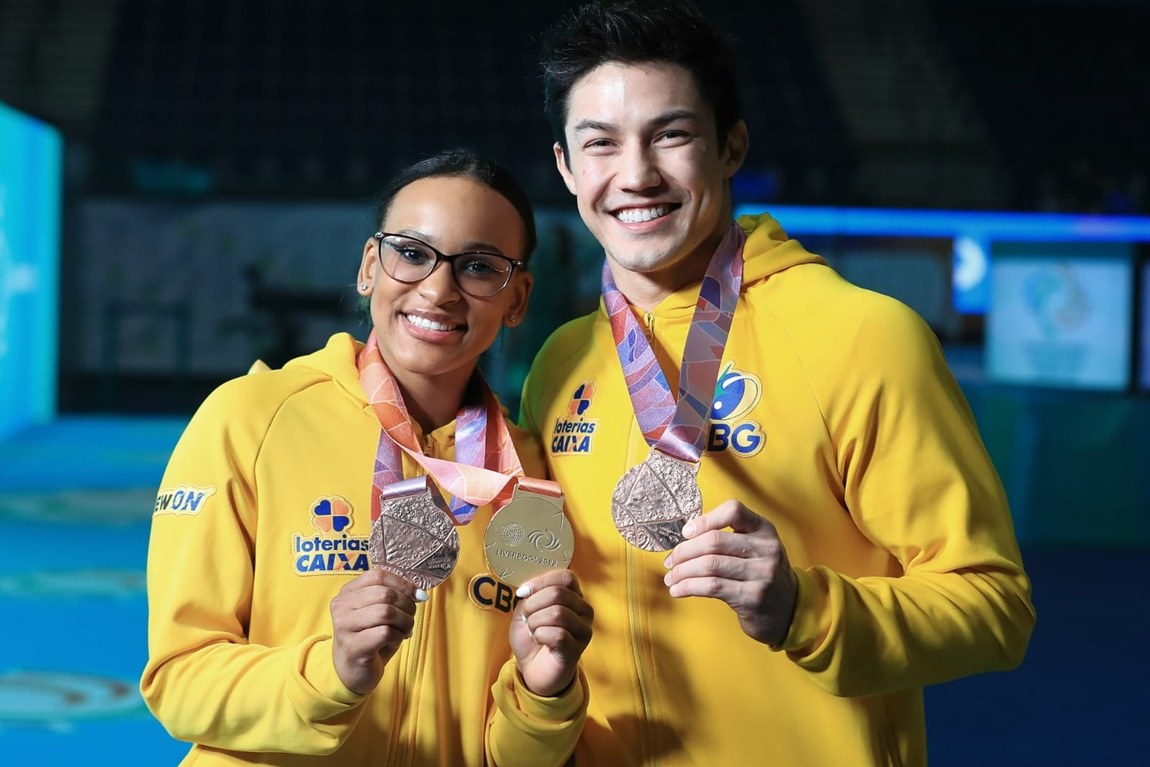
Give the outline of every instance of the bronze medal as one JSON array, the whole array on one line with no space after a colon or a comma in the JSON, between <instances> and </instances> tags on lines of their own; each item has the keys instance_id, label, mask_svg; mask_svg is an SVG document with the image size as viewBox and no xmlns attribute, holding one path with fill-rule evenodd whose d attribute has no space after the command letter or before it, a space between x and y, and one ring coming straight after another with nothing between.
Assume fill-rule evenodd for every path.
<instances>
[{"instance_id":1,"label":"bronze medal","mask_svg":"<svg viewBox=\"0 0 1150 767\"><path fill-rule=\"evenodd\" d=\"M369 540L369 556L372 566L393 572L413 582L421 589L429 589L441 583L450 575L458 559L460 540L451 517L437 491L424 479L422 490L414 492L382 496L380 517L373 523Z\"/></svg>"},{"instance_id":2,"label":"bronze medal","mask_svg":"<svg viewBox=\"0 0 1150 767\"><path fill-rule=\"evenodd\" d=\"M721 379L720 367L738 304L743 274L742 251L746 238L737 223L731 222L704 273L682 351L677 398L673 394L645 331L639 325L634 309L614 282L609 258L602 269L602 294L622 373L640 431L652 451L645 461L627 471L617 485L612 497L612 514L618 530L629 543L648 551L668 551L684 540L681 530L686 522L702 513L702 496L697 477L699 463L707 447L708 426L716 389Z\"/></svg>"},{"instance_id":3,"label":"bronze medal","mask_svg":"<svg viewBox=\"0 0 1150 767\"><path fill-rule=\"evenodd\" d=\"M573 532L563 512L563 497L561 493L554 495L532 491L524 487L525 481L516 486L511 500L493 516L485 531L485 554L490 572L506 584L516 587L547 571L566 568L571 561L574 547Z\"/></svg>"},{"instance_id":4,"label":"bronze medal","mask_svg":"<svg viewBox=\"0 0 1150 767\"><path fill-rule=\"evenodd\" d=\"M700 515L702 510L702 498L697 479L698 465L673 458L658 450L652 450L645 461L629 469L618 483L612 497L612 513L615 524L625 540L643 550L655 552L670 550L683 540L682 528L687 521Z\"/></svg>"}]
</instances>

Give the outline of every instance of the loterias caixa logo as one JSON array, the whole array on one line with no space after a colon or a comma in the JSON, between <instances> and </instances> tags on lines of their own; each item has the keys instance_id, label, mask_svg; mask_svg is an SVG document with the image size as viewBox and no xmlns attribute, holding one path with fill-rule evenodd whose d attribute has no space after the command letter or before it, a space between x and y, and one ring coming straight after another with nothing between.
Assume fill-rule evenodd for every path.
<instances>
[{"instance_id":1,"label":"loterias caixa logo","mask_svg":"<svg viewBox=\"0 0 1150 767\"><path fill-rule=\"evenodd\" d=\"M351 504L343 496L334 495L318 498L310 507L310 524L316 534L295 534L291 537L295 572L300 575L347 574L369 570L368 536L356 536L351 532L356 520Z\"/></svg>"},{"instance_id":2,"label":"loterias caixa logo","mask_svg":"<svg viewBox=\"0 0 1150 767\"><path fill-rule=\"evenodd\" d=\"M596 389L594 381L586 381L578 384L569 401L567 417L556 420L551 441L551 451L552 455L586 454L591 451L593 440L598 424L598 420L585 418L585 414L591 406Z\"/></svg>"},{"instance_id":3,"label":"loterias caixa logo","mask_svg":"<svg viewBox=\"0 0 1150 767\"><path fill-rule=\"evenodd\" d=\"M761 400L763 388L759 378L751 373L736 369L733 362L729 362L720 374L715 388L706 447L707 452L730 452L745 459L759 453L767 439L760 422L748 417ZM600 420L587 417L597 389L594 381L583 381L575 388L568 403L566 416L556 419L551 436L550 452L554 456L587 454L592 451Z\"/></svg>"}]
</instances>

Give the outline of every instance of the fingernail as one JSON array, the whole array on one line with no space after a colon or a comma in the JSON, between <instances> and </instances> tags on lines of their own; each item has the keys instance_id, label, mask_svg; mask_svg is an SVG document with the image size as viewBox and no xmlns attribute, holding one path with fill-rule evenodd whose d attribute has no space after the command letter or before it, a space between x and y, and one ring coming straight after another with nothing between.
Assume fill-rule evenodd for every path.
<instances>
[{"instance_id":1,"label":"fingernail","mask_svg":"<svg viewBox=\"0 0 1150 767\"><path fill-rule=\"evenodd\" d=\"M520 598L525 598L529 596L534 592L531 586L525 583L516 590L515 595Z\"/></svg>"},{"instance_id":2,"label":"fingernail","mask_svg":"<svg viewBox=\"0 0 1150 767\"><path fill-rule=\"evenodd\" d=\"M687 522L684 526L682 531L684 536L690 536L694 535L696 528L696 524L693 520Z\"/></svg>"},{"instance_id":3,"label":"fingernail","mask_svg":"<svg viewBox=\"0 0 1150 767\"><path fill-rule=\"evenodd\" d=\"M672 565L671 559L673 559L669 553L663 561L663 566L666 568L670 568Z\"/></svg>"},{"instance_id":4,"label":"fingernail","mask_svg":"<svg viewBox=\"0 0 1150 767\"><path fill-rule=\"evenodd\" d=\"M670 586L671 584L671 578L670 573L667 573L664 577L664 584Z\"/></svg>"},{"instance_id":5,"label":"fingernail","mask_svg":"<svg viewBox=\"0 0 1150 767\"><path fill-rule=\"evenodd\" d=\"M429 593L422 589L417 588L414 595L416 602L426 602L429 598Z\"/></svg>"}]
</instances>

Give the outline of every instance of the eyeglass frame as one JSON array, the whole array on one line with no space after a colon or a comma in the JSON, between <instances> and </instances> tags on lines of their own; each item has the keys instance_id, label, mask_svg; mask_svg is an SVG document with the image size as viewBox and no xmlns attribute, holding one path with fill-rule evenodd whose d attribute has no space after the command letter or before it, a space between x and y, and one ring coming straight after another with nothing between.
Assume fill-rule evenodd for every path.
<instances>
[{"instance_id":1,"label":"eyeglass frame","mask_svg":"<svg viewBox=\"0 0 1150 767\"><path fill-rule=\"evenodd\" d=\"M492 298L507 288L514 276L516 269L526 270L525 260L515 259L496 252L475 250L451 254L446 254L430 244L416 237L410 235L392 232L378 231L371 236L377 241L377 255L384 272L392 279L404 284L417 284L431 275L441 262L447 263L454 282L461 291L475 298ZM466 256L477 256L494 257L508 262L512 266L507 272L505 283L494 292L488 295L475 295L462 286L454 270L454 260ZM387 270L382 259L384 238L395 237L413 241L425 247L436 256L425 276L413 280L400 279Z\"/></svg>"}]
</instances>

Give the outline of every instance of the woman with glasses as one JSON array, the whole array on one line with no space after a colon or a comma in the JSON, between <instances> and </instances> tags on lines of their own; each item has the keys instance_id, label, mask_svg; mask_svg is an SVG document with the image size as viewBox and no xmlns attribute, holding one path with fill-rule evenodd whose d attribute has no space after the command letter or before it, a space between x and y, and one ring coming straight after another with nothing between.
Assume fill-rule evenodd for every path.
<instances>
[{"instance_id":1,"label":"woman with glasses","mask_svg":"<svg viewBox=\"0 0 1150 767\"><path fill-rule=\"evenodd\" d=\"M515 591L488 571L484 535L495 505L476 495L479 480L544 476L538 446L507 421L477 371L477 360L503 329L521 323L533 282L526 263L536 243L532 209L520 187L503 168L466 150L452 150L415 164L395 177L382 196L375 234L365 242L356 286L369 307L372 329L365 343L339 333L323 349L273 370L239 377L216 390L195 414L171 457L156 504L148 559L149 658L140 686L149 707L174 737L192 742L186 765L277 764L547 765L565 763L581 730L588 697L577 663L590 638L592 615L573 574L562 566L535 576ZM428 474L454 494L451 507L410 505L435 493ZM424 518L443 512L451 522L439 528ZM395 564L409 555L418 560L408 571Z\"/></svg>"}]
</instances>

